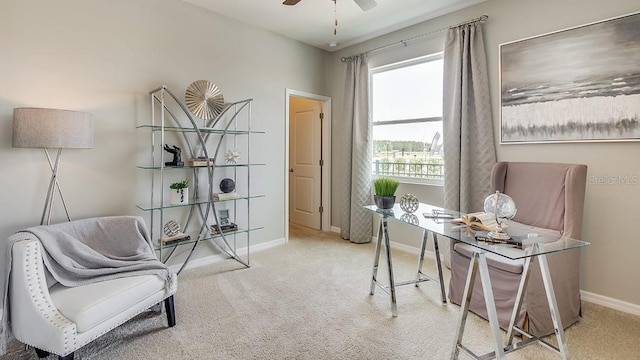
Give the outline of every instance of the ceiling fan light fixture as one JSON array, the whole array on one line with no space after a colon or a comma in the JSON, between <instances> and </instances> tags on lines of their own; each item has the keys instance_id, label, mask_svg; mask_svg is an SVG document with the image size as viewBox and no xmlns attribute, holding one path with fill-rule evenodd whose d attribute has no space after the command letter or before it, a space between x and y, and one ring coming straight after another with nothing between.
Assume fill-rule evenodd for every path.
<instances>
[{"instance_id":1,"label":"ceiling fan light fixture","mask_svg":"<svg viewBox=\"0 0 640 360\"><path fill-rule=\"evenodd\" d=\"M377 6L377 4L375 0L354 0L354 1L363 11L367 11L372 9Z\"/></svg>"}]
</instances>

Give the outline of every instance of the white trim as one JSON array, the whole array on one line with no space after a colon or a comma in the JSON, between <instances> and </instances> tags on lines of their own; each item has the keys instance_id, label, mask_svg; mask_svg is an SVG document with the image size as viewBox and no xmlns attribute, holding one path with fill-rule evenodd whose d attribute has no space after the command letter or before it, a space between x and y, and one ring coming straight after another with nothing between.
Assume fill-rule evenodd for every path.
<instances>
[{"instance_id":1,"label":"white trim","mask_svg":"<svg viewBox=\"0 0 640 360\"><path fill-rule=\"evenodd\" d=\"M582 300L616 310L617 310L634 315L640 316L640 305L631 303L616 299L593 293L582 290L580 290Z\"/></svg>"},{"instance_id":2,"label":"white trim","mask_svg":"<svg viewBox=\"0 0 640 360\"><path fill-rule=\"evenodd\" d=\"M326 230L331 228L331 142L332 106L332 101L330 97L300 91L286 88L285 93L285 160L284 158L285 166L285 185L284 189L285 201L285 214L284 219L285 239L289 239L289 159L289 107L290 97L299 97L318 101L322 103L322 108L324 115L322 139L322 158L324 162L321 175L322 181L322 205L324 210L322 214L322 230Z\"/></svg>"},{"instance_id":3,"label":"white trim","mask_svg":"<svg viewBox=\"0 0 640 360\"><path fill-rule=\"evenodd\" d=\"M331 225L330 230L332 232L341 234L339 233L341 233L341 229L340 227L332 226Z\"/></svg>"},{"instance_id":4,"label":"white trim","mask_svg":"<svg viewBox=\"0 0 640 360\"><path fill-rule=\"evenodd\" d=\"M191 270L205 266L206 266L230 259L226 254L217 254L196 259L192 259L187 265L184 270ZM286 238L281 238L262 243L251 246L251 251L253 252L265 250L273 247L283 245L287 243ZM181 264L176 264L169 266L170 269L176 272L180 269ZM235 251L239 254L246 253L247 249L246 247L242 248L239 248Z\"/></svg>"}]
</instances>

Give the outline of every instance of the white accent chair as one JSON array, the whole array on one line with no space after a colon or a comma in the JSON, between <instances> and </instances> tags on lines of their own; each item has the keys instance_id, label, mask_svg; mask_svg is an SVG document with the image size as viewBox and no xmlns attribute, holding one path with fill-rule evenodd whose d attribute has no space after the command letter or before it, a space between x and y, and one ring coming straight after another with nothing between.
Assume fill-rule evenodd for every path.
<instances>
[{"instance_id":1,"label":"white accent chair","mask_svg":"<svg viewBox=\"0 0 640 360\"><path fill-rule=\"evenodd\" d=\"M13 235L15 242L12 248L12 264L9 285L9 302L11 329L16 339L34 348L40 358L56 353L60 360L72 360L76 350L132 318L164 300L169 327L175 326L175 316L173 296L177 288L176 276L173 276L168 287L165 279L158 275L140 275L125 277L74 287L66 287L54 280L44 266L42 255L42 245L33 235L25 232L20 232Z\"/></svg>"}]
</instances>

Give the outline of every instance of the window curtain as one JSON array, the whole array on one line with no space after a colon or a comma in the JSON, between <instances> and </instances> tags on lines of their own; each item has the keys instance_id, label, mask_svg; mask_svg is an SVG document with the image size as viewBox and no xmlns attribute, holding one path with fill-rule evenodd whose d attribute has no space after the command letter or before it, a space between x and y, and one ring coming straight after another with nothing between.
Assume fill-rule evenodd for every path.
<instances>
[{"instance_id":1,"label":"window curtain","mask_svg":"<svg viewBox=\"0 0 640 360\"><path fill-rule=\"evenodd\" d=\"M466 212L482 211L484 198L489 195L491 170L496 161L496 157L485 51L480 21L449 29L446 37L444 55L443 117L444 155L445 170L444 177L444 208ZM445 251L445 263L450 264L450 254ZM449 249L448 245L440 248Z\"/></svg>"},{"instance_id":2,"label":"window curtain","mask_svg":"<svg viewBox=\"0 0 640 360\"><path fill-rule=\"evenodd\" d=\"M346 62L346 67L344 91L343 122L344 132L343 147L344 151L342 193L342 214L341 237L355 243L366 243L371 241L372 233L372 214L363 208L363 206L372 204L372 179L371 175L372 167L372 125L370 119L369 94L369 76L367 55L363 54L349 58Z\"/></svg>"}]
</instances>

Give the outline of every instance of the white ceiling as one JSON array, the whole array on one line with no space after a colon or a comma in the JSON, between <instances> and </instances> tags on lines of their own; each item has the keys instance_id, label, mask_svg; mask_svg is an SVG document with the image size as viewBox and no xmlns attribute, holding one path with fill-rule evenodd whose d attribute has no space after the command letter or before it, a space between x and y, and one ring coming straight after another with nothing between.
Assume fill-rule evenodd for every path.
<instances>
[{"instance_id":1,"label":"white ceiling","mask_svg":"<svg viewBox=\"0 0 640 360\"><path fill-rule=\"evenodd\" d=\"M294 6L284 6L281 0L181 0L183 1L229 17L329 51L334 51L412 25L482 2L487 0L376 0L378 4L374 9L365 12L361 10L353 0L337 0L336 7L338 24L337 35L333 36L334 24L334 0L303 0ZM332 42L338 43L333 48L328 45Z\"/></svg>"}]
</instances>

